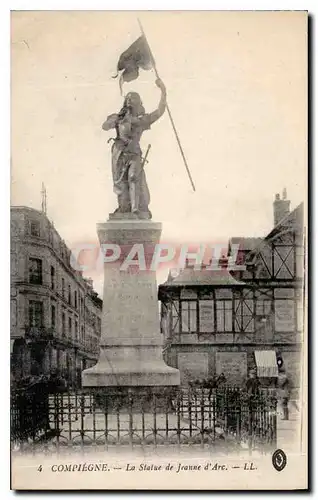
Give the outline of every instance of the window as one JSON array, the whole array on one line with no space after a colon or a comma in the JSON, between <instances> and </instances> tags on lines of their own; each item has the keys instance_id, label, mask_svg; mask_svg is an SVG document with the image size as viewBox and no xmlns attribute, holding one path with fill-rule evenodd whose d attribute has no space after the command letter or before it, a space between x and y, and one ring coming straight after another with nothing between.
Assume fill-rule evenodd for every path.
<instances>
[{"instance_id":1,"label":"window","mask_svg":"<svg viewBox=\"0 0 318 500\"><path fill-rule=\"evenodd\" d=\"M40 235L40 225L39 221L31 221L30 224L30 233L32 236L39 237Z\"/></svg>"},{"instance_id":2,"label":"window","mask_svg":"<svg viewBox=\"0 0 318 500\"><path fill-rule=\"evenodd\" d=\"M96 326L96 317L94 313L92 313L92 318L91 316L92 321L92 325L95 330Z\"/></svg>"},{"instance_id":3,"label":"window","mask_svg":"<svg viewBox=\"0 0 318 500\"><path fill-rule=\"evenodd\" d=\"M81 313L83 314L84 310L84 300L82 295L80 298L80 302L81 306L80 305L81 309Z\"/></svg>"},{"instance_id":4,"label":"window","mask_svg":"<svg viewBox=\"0 0 318 500\"><path fill-rule=\"evenodd\" d=\"M51 326L54 330L55 329L56 323L56 309L55 305L51 305Z\"/></svg>"},{"instance_id":5,"label":"window","mask_svg":"<svg viewBox=\"0 0 318 500\"><path fill-rule=\"evenodd\" d=\"M294 288L276 288L274 291L275 322L275 330L278 332L291 332L295 331L296 327L295 307L294 296Z\"/></svg>"},{"instance_id":6,"label":"window","mask_svg":"<svg viewBox=\"0 0 318 500\"><path fill-rule=\"evenodd\" d=\"M271 311L271 300L258 299L256 302L256 315L265 317L270 315Z\"/></svg>"},{"instance_id":7,"label":"window","mask_svg":"<svg viewBox=\"0 0 318 500\"><path fill-rule=\"evenodd\" d=\"M65 336L66 332L65 331L65 314L63 311L62 316L62 336Z\"/></svg>"},{"instance_id":8,"label":"window","mask_svg":"<svg viewBox=\"0 0 318 500\"><path fill-rule=\"evenodd\" d=\"M228 300L217 300L216 304L217 316L217 331L218 333L223 332L231 332L232 330L232 301Z\"/></svg>"},{"instance_id":9,"label":"window","mask_svg":"<svg viewBox=\"0 0 318 500\"><path fill-rule=\"evenodd\" d=\"M69 326L68 324L69 328L68 328L69 330L69 336L72 336L72 320L70 316L69 318Z\"/></svg>"},{"instance_id":10,"label":"window","mask_svg":"<svg viewBox=\"0 0 318 500\"><path fill-rule=\"evenodd\" d=\"M10 305L11 321L11 328L16 326L17 324L17 303L16 299L11 299Z\"/></svg>"},{"instance_id":11,"label":"window","mask_svg":"<svg viewBox=\"0 0 318 500\"><path fill-rule=\"evenodd\" d=\"M203 333L206 332L213 332L214 330L214 304L212 300L200 300L199 303L199 320L200 324L199 331Z\"/></svg>"},{"instance_id":12,"label":"window","mask_svg":"<svg viewBox=\"0 0 318 500\"><path fill-rule=\"evenodd\" d=\"M33 300L29 301L29 326L32 327L42 327L43 325L43 303L39 301L31 301Z\"/></svg>"},{"instance_id":13,"label":"window","mask_svg":"<svg viewBox=\"0 0 318 500\"><path fill-rule=\"evenodd\" d=\"M183 301L181 302L182 324L182 332L185 333L196 333L197 331L197 302L195 301Z\"/></svg>"},{"instance_id":14,"label":"window","mask_svg":"<svg viewBox=\"0 0 318 500\"><path fill-rule=\"evenodd\" d=\"M29 261L29 282L33 284L42 284L42 260L40 259L34 258L30 258Z\"/></svg>"},{"instance_id":15,"label":"window","mask_svg":"<svg viewBox=\"0 0 318 500\"><path fill-rule=\"evenodd\" d=\"M178 332L179 330L179 323L180 325L179 318L179 304L181 304L177 301L172 301L171 304L171 332Z\"/></svg>"},{"instance_id":16,"label":"window","mask_svg":"<svg viewBox=\"0 0 318 500\"><path fill-rule=\"evenodd\" d=\"M244 290L242 292L238 291L235 296L234 305L234 328L235 332L255 332L255 316L259 315L257 322L258 326L259 325L266 312L270 313L271 302L266 295L263 295L265 298L259 298L254 302L253 298L248 298L252 295ZM255 315L254 312L254 303L255 305ZM267 316L270 314L266 314Z\"/></svg>"},{"instance_id":17,"label":"window","mask_svg":"<svg viewBox=\"0 0 318 500\"><path fill-rule=\"evenodd\" d=\"M294 301L286 299L285 300L281 299L275 299L275 330L278 332L293 332L295 329L295 312Z\"/></svg>"},{"instance_id":18,"label":"window","mask_svg":"<svg viewBox=\"0 0 318 500\"><path fill-rule=\"evenodd\" d=\"M11 275L16 277L17 275L18 277L18 258L16 253L11 252L10 258L11 268Z\"/></svg>"},{"instance_id":19,"label":"window","mask_svg":"<svg viewBox=\"0 0 318 500\"><path fill-rule=\"evenodd\" d=\"M296 268L296 277L299 278L303 278L304 274L305 260L304 247L300 246L298 246L295 248Z\"/></svg>"},{"instance_id":20,"label":"window","mask_svg":"<svg viewBox=\"0 0 318 500\"><path fill-rule=\"evenodd\" d=\"M84 327L82 324L81 329L81 340L84 344Z\"/></svg>"},{"instance_id":21,"label":"window","mask_svg":"<svg viewBox=\"0 0 318 500\"><path fill-rule=\"evenodd\" d=\"M64 299L65 297L65 280L66 279L62 278L62 295Z\"/></svg>"},{"instance_id":22,"label":"window","mask_svg":"<svg viewBox=\"0 0 318 500\"><path fill-rule=\"evenodd\" d=\"M55 270L53 266L51 266L51 287L53 291L55 288Z\"/></svg>"},{"instance_id":23,"label":"window","mask_svg":"<svg viewBox=\"0 0 318 500\"><path fill-rule=\"evenodd\" d=\"M78 323L75 319L75 337L77 341L78 339Z\"/></svg>"},{"instance_id":24,"label":"window","mask_svg":"<svg viewBox=\"0 0 318 500\"><path fill-rule=\"evenodd\" d=\"M300 294L297 298L297 304L296 302L297 308L297 329L299 332L303 332L304 326L304 308L303 299L301 295Z\"/></svg>"},{"instance_id":25,"label":"window","mask_svg":"<svg viewBox=\"0 0 318 500\"><path fill-rule=\"evenodd\" d=\"M74 306L77 310L78 305L77 298L77 292L75 289L74 294Z\"/></svg>"},{"instance_id":26,"label":"window","mask_svg":"<svg viewBox=\"0 0 318 500\"><path fill-rule=\"evenodd\" d=\"M71 306L71 287L72 286L68 285L68 302Z\"/></svg>"}]
</instances>

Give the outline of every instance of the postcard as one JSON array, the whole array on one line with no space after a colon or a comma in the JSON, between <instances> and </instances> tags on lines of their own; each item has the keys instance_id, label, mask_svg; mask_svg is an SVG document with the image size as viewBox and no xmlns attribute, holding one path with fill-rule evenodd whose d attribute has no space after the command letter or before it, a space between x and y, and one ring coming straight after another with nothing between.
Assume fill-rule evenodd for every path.
<instances>
[{"instance_id":1,"label":"postcard","mask_svg":"<svg viewBox=\"0 0 318 500\"><path fill-rule=\"evenodd\" d=\"M307 385L307 190L307 102L308 12L302 11L22 11L11 11L11 332L10 337L12 490L304 490L308 488Z\"/></svg>"}]
</instances>

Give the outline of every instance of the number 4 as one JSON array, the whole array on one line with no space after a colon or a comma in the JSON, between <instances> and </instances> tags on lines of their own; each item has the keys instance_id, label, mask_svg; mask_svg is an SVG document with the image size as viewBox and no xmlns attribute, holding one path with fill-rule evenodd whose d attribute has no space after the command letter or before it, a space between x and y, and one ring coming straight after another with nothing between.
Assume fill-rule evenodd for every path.
<instances>
[{"instance_id":1,"label":"number 4","mask_svg":"<svg viewBox=\"0 0 318 500\"><path fill-rule=\"evenodd\" d=\"M42 470L42 465L39 465L38 469L37 469L40 473Z\"/></svg>"}]
</instances>

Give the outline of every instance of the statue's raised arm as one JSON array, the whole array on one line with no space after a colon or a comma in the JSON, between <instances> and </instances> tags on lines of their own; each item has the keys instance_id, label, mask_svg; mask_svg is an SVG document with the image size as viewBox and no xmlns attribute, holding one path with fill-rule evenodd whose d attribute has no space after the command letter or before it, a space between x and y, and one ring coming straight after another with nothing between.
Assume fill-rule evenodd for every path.
<instances>
[{"instance_id":1,"label":"statue's raised arm","mask_svg":"<svg viewBox=\"0 0 318 500\"><path fill-rule=\"evenodd\" d=\"M163 114L166 108L166 97L167 93L166 92L166 88L164 84L160 78L158 78L155 83L158 86L161 91L161 96L159 104L157 109L154 111L148 114L149 124L150 125L152 124L160 118Z\"/></svg>"}]
</instances>

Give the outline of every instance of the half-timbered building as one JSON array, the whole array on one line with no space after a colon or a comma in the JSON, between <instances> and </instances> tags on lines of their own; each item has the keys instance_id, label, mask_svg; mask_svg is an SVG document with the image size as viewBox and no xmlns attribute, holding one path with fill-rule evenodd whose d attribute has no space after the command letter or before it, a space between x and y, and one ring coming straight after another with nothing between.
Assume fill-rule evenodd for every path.
<instances>
[{"instance_id":1,"label":"half-timbered building","mask_svg":"<svg viewBox=\"0 0 318 500\"><path fill-rule=\"evenodd\" d=\"M199 271L189 264L174 278L170 273L168 280L159 287L159 298L161 302L161 325L164 338L164 349L167 363L180 369L183 384L194 378L203 378L224 373L229 383L241 383L246 379L249 368L257 369L258 376L268 383L277 376L277 357L281 358L294 386L299 386L304 325L303 311L304 279L304 254L303 203L289 213L289 203L284 192L282 201L277 194L274 203L274 229L263 239L232 238L229 243L230 254L234 244L239 246L236 263L245 266L245 270L232 271L223 260L222 269L212 270L204 264Z\"/></svg>"}]
</instances>

